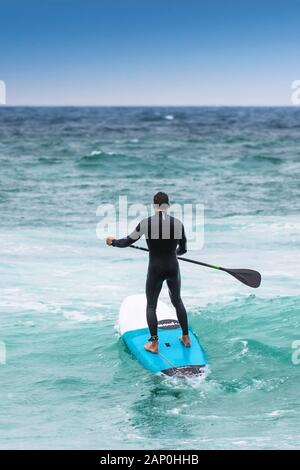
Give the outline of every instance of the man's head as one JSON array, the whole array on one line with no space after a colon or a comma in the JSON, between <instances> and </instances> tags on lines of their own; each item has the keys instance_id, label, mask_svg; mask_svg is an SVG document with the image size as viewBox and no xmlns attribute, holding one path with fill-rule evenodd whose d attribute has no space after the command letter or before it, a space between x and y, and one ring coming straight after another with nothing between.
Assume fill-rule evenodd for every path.
<instances>
[{"instance_id":1,"label":"man's head","mask_svg":"<svg viewBox=\"0 0 300 470\"><path fill-rule=\"evenodd\" d=\"M153 198L153 205L155 210L162 210L167 211L169 207L169 198L167 194L163 192L159 192L155 194Z\"/></svg>"}]
</instances>

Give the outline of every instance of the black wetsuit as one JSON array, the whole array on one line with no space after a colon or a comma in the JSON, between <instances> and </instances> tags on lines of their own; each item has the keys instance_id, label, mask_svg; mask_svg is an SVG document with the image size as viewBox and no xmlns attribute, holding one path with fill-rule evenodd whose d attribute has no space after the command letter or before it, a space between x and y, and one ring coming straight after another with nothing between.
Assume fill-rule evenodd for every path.
<instances>
[{"instance_id":1,"label":"black wetsuit","mask_svg":"<svg viewBox=\"0 0 300 470\"><path fill-rule=\"evenodd\" d=\"M123 248L131 245L144 235L149 249L149 262L147 279L146 284L147 310L147 320L152 340L157 338L157 321L156 310L158 298L164 281L166 280L168 287L171 301L176 310L177 316L184 335L188 335L188 324L186 311L181 298L180 292L181 286L180 271L177 256L186 253L186 238L183 225L179 220L160 211L153 216L143 220L139 223L134 232L124 238L112 241L113 246Z\"/></svg>"}]
</instances>

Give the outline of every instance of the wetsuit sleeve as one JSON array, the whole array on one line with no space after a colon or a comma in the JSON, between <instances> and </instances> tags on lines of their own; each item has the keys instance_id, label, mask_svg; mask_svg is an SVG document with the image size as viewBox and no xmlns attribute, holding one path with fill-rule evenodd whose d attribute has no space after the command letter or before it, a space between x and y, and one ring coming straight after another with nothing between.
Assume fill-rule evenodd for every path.
<instances>
[{"instance_id":1,"label":"wetsuit sleeve","mask_svg":"<svg viewBox=\"0 0 300 470\"><path fill-rule=\"evenodd\" d=\"M182 224L182 236L180 240L179 238L177 250L176 251L177 255L182 255L186 253L187 251L187 241L185 233L184 227Z\"/></svg>"},{"instance_id":2,"label":"wetsuit sleeve","mask_svg":"<svg viewBox=\"0 0 300 470\"><path fill-rule=\"evenodd\" d=\"M117 247L122 248L128 247L137 241L143 234L143 232L141 228L141 224L138 224L134 231L131 234L124 238L118 239L113 240L112 245L113 246Z\"/></svg>"}]
</instances>

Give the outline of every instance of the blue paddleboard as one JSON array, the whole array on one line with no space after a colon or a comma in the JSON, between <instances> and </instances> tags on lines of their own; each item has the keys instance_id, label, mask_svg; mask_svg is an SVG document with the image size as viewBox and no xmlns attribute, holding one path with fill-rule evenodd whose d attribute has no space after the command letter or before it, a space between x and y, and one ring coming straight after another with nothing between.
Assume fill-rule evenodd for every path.
<instances>
[{"instance_id":1,"label":"blue paddleboard","mask_svg":"<svg viewBox=\"0 0 300 470\"><path fill-rule=\"evenodd\" d=\"M148 370L154 373L162 373L171 376L198 376L203 374L207 363L206 355L197 337L190 328L189 333L191 341L191 347L187 348L178 340L181 335L181 329L177 319L175 309L160 301L158 302L157 311L159 343L159 354L154 354L149 352L144 349L144 344L149 340L149 332L146 320L146 299L144 294L139 295L133 295L126 298L121 305L119 316L119 331L122 339L131 353L138 361L143 366Z\"/></svg>"}]
</instances>

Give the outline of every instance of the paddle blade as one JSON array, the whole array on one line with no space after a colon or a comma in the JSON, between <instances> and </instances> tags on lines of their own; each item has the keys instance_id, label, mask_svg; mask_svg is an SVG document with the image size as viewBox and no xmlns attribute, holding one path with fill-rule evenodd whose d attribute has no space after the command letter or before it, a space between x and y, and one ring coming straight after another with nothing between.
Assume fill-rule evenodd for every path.
<instances>
[{"instance_id":1,"label":"paddle blade","mask_svg":"<svg viewBox=\"0 0 300 470\"><path fill-rule=\"evenodd\" d=\"M258 271L246 269L226 269L222 269L227 272L237 279L241 282L253 288L257 288L260 286L261 282L261 275Z\"/></svg>"}]
</instances>

